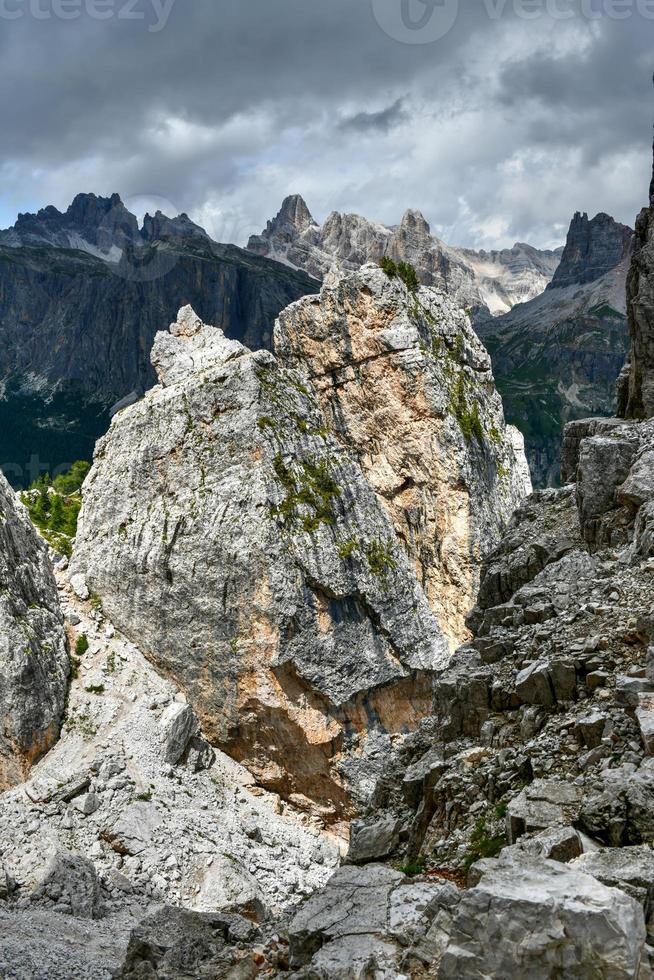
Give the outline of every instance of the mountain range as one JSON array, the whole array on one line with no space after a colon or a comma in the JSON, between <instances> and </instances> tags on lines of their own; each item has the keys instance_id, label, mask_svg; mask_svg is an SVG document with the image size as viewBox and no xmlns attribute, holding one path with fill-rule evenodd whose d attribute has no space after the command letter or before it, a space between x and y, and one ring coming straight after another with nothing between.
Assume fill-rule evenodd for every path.
<instances>
[{"instance_id":1,"label":"mountain range","mask_svg":"<svg viewBox=\"0 0 654 980\"><path fill-rule=\"evenodd\" d=\"M357 215L333 212L322 226L315 221L301 196L289 196L261 235L250 238L248 250L273 258L322 278L332 267L344 272L384 256L413 265L421 282L441 288L459 305L469 310L474 326L492 354L497 384L505 400L507 418L524 432L532 476L537 486L558 484L563 428L568 421L591 414L609 415L615 411L615 386L628 348L625 306L626 282L634 231L602 213L591 220L578 212L572 219L565 247L547 252L518 242L512 249L488 252L450 247L431 234L429 225L419 211L407 210L398 226L387 227Z\"/></svg>"},{"instance_id":2,"label":"mountain range","mask_svg":"<svg viewBox=\"0 0 654 980\"><path fill-rule=\"evenodd\" d=\"M148 358L157 326L174 318L180 303L191 303L204 320L255 349L271 348L273 323L283 307L307 294L315 294L329 271L349 272L385 257L414 266L420 283L440 287L458 307L466 309L493 358L497 384L505 400L508 420L523 430L532 475L537 486L557 484L562 433L565 422L589 414L610 414L615 408L614 389L626 352L625 282L634 232L603 214L574 216L565 248L548 251L521 244L505 250L486 252L452 247L435 238L420 211L407 210L398 226L389 227L353 214L332 213L320 227L300 195L289 196L261 235L251 237L247 249L216 243L187 216L146 215L141 225L116 194L106 198L80 193L64 213L51 206L32 214L20 214L13 228L0 232L0 388L0 464L15 486L25 486L46 470L57 471L77 458L90 459L97 439L107 430L113 405L140 397L156 380Z\"/></svg>"},{"instance_id":3,"label":"mountain range","mask_svg":"<svg viewBox=\"0 0 654 980\"><path fill-rule=\"evenodd\" d=\"M617 417L580 419L565 426L561 487L532 492L522 438L506 421L488 353L460 305L391 261L327 275L318 293L291 303L276 319L271 350L251 350L185 307L154 339L150 360L158 383L116 415L92 465L17 496L0 475L0 842L0 976L30 980L192 980L223 978L503 980L649 980L654 974L654 609L654 188L634 234L605 218L576 217L559 273L548 292L563 309L587 295L588 313L632 247L626 305L632 348L620 380Z\"/></svg>"},{"instance_id":4,"label":"mountain range","mask_svg":"<svg viewBox=\"0 0 654 980\"><path fill-rule=\"evenodd\" d=\"M407 209L399 225L390 227L354 214L331 213L322 227L315 221L301 195L293 195L285 198L280 210L260 235L251 237L248 244L250 251L304 270L321 280L334 265L341 271L352 271L369 261L377 261L383 256L413 264L421 284L439 286L461 307L470 309L478 316L506 313L517 303L528 300L541 293L552 278L559 264L564 249L541 250L519 242L511 249L490 252L451 247L431 234L430 226L420 211Z\"/></svg>"},{"instance_id":5,"label":"mountain range","mask_svg":"<svg viewBox=\"0 0 654 980\"><path fill-rule=\"evenodd\" d=\"M0 233L0 377L2 387L0 465L14 485L25 485L45 470L53 471L79 458L91 458L95 441L107 430L112 405L133 393L140 394L156 382L149 358L155 333L162 323L173 321L181 302L191 302L208 323L222 327L228 336L258 347L270 347L274 320L284 306L319 287L307 274L260 258L236 246L216 244L184 214L171 220L160 212L145 217L142 228L117 195L107 198L80 193L64 214L50 206L34 214L21 214L13 228Z\"/></svg>"}]
</instances>

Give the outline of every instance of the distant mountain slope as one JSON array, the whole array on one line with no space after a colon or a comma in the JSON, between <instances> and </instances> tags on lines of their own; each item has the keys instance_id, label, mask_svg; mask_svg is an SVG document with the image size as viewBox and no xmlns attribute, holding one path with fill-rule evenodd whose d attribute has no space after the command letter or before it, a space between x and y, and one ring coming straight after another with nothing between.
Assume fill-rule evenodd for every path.
<instances>
[{"instance_id":1,"label":"distant mountain slope","mask_svg":"<svg viewBox=\"0 0 654 980\"><path fill-rule=\"evenodd\" d=\"M408 261L414 266L422 284L440 286L459 306L468 307L483 315L505 313L517 303L528 300L542 292L551 280L559 264L563 249L549 251L518 243L511 249L489 252L450 247L431 234L430 226L419 211L407 210L398 226L388 227L357 215L333 212L321 227L313 218L304 200L298 194L285 199L279 212L260 235L249 238L248 249L256 254L270 257L321 278L335 265L342 270L356 270L367 261L378 261L384 254L398 261Z\"/></svg>"},{"instance_id":2,"label":"distant mountain slope","mask_svg":"<svg viewBox=\"0 0 654 980\"><path fill-rule=\"evenodd\" d=\"M273 321L281 310L301 296L318 291L318 284L309 276L230 245L216 244L184 215L171 220L160 213L145 219L142 230L116 194L111 199L80 194L65 214L49 207L34 215L21 215L13 228L0 234L0 424L0 464L14 485L23 485L46 468L51 471L78 458L90 458L95 440L107 429L110 406L133 391L142 391L156 382L148 359L155 332L174 319L181 304L192 303L204 320L254 348L271 346Z\"/></svg>"},{"instance_id":3,"label":"distant mountain slope","mask_svg":"<svg viewBox=\"0 0 654 980\"><path fill-rule=\"evenodd\" d=\"M503 396L508 420L523 430L534 483L551 486L558 482L562 429L568 421L593 415L610 415L615 411L616 382L628 349L625 287L633 243L633 231L602 213L591 219L578 213L573 218L561 264L546 292L502 316L476 326L492 356L497 384Z\"/></svg>"}]
</instances>

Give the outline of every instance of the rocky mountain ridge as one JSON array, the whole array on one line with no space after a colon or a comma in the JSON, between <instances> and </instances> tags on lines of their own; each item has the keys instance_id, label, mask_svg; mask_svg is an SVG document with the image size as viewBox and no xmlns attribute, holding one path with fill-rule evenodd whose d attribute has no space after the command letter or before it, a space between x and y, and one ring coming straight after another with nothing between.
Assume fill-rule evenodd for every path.
<instances>
[{"instance_id":1,"label":"rocky mountain ridge","mask_svg":"<svg viewBox=\"0 0 654 980\"><path fill-rule=\"evenodd\" d=\"M552 279L563 250L540 250L518 242L513 248L490 252L450 247L431 234L430 226L419 211L407 210L398 226L388 227L357 215L332 212L321 227L313 218L305 202L298 194L285 199L278 214L269 222L261 235L250 237L248 249L256 254L276 259L321 279L333 268L343 271L353 271L367 262L376 262L384 256L413 264L422 283L443 289L457 305L482 313L495 315L506 312L519 302L523 302L539 294Z\"/></svg>"},{"instance_id":2,"label":"rocky mountain ridge","mask_svg":"<svg viewBox=\"0 0 654 980\"><path fill-rule=\"evenodd\" d=\"M582 214L577 211L571 222L563 255L552 280L546 289L551 290L595 282L621 265L626 261L630 263L633 247L633 229L617 222L606 213L599 213L590 221L587 213Z\"/></svg>"},{"instance_id":3,"label":"rocky mountain ridge","mask_svg":"<svg viewBox=\"0 0 654 980\"><path fill-rule=\"evenodd\" d=\"M135 215L128 211L117 193L106 198L90 193L82 193L77 195L64 214L51 205L35 213L19 214L13 227L0 232L0 244L12 248L49 246L70 250L82 251L111 263L119 263L126 251L145 247L159 241L193 239L207 243L211 240L204 230L190 220L186 213L171 219L158 210L154 216L146 214L141 229Z\"/></svg>"},{"instance_id":4,"label":"rocky mountain ridge","mask_svg":"<svg viewBox=\"0 0 654 980\"><path fill-rule=\"evenodd\" d=\"M476 325L492 356L495 371L510 421L524 432L532 476L537 486L559 484L559 463L565 423L594 414L610 415L616 411L615 386L629 347L625 287L634 239L632 230L601 213L589 221L588 216L577 214L572 222L562 262L551 283L541 295L516 307L508 314Z\"/></svg>"},{"instance_id":5,"label":"rocky mountain ridge","mask_svg":"<svg viewBox=\"0 0 654 980\"><path fill-rule=\"evenodd\" d=\"M112 405L132 393L139 396L156 381L149 357L154 336L161 323L171 321L182 303L191 302L207 322L222 327L227 334L258 348L271 347L274 318L288 303L317 289L317 283L302 273L262 259L236 247L214 243L184 216L172 220L159 213L145 219L142 230L116 194L109 199L80 194L64 215L49 207L35 215L22 215L12 230L0 234L0 292L4 299L0 316L0 418L3 434L0 444L0 466L14 485L24 486L45 472L64 468L77 458L91 458L95 441L107 430Z\"/></svg>"}]
</instances>

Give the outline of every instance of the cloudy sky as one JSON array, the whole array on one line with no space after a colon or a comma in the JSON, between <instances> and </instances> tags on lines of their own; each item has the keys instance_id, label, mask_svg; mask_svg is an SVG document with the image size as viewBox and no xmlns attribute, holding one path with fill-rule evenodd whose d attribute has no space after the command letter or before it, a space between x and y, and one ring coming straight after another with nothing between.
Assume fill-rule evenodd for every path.
<instances>
[{"instance_id":1,"label":"cloudy sky","mask_svg":"<svg viewBox=\"0 0 654 980\"><path fill-rule=\"evenodd\" d=\"M134 211L143 210L145 200L167 212L186 211L220 240L242 243L274 214L286 193L300 192L319 221L333 209L354 211L387 223L396 223L407 206L421 209L437 234L452 243L478 247L506 246L520 239L543 247L561 243L574 210L605 211L630 224L645 200L651 165L651 145L654 0L74 0L0 0L0 127L0 228L12 224L17 213L53 203L63 209L78 191L119 192Z\"/></svg>"}]
</instances>

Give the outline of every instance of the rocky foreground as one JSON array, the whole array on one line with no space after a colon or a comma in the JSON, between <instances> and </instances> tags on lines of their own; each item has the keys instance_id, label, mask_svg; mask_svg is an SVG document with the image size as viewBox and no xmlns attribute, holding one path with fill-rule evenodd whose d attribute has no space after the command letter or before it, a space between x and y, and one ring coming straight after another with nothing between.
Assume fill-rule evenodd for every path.
<instances>
[{"instance_id":1,"label":"rocky foreground","mask_svg":"<svg viewBox=\"0 0 654 980\"><path fill-rule=\"evenodd\" d=\"M301 901L324 886L346 850L350 820L363 813L393 746L430 714L436 680L468 633L463 617L478 588L479 563L500 537L513 510L530 488L519 434L506 426L486 353L464 315L441 294L369 265L348 277L330 279L319 295L288 308L276 327L276 354L250 351L184 308L169 332L157 334L151 358L160 384L117 414L87 480L73 558L57 562L57 589L44 550L19 505L15 505L50 592L33 596L37 608L51 602L59 627L63 674L52 722L45 696L36 719L22 702L24 727L50 723L50 742L38 743L26 765L7 774L0 806L1 866L0 972L11 977L149 976L156 961L159 976L273 975L292 967L287 925ZM71 687L66 691L63 616L70 655ZM44 671L57 650L37 649Z\"/></svg>"}]
</instances>

